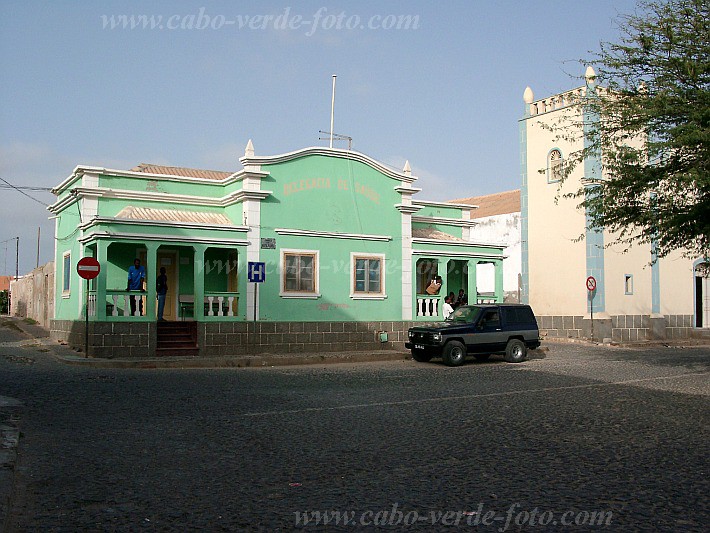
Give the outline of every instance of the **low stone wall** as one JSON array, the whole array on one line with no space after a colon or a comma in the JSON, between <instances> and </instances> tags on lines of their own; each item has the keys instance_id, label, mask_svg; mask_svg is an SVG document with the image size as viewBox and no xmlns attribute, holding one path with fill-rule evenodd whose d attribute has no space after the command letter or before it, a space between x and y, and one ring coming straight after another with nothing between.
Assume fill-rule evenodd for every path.
<instances>
[{"instance_id":1,"label":"low stone wall","mask_svg":"<svg viewBox=\"0 0 710 533\"><path fill-rule=\"evenodd\" d=\"M254 323L238 322L203 323L198 328L198 342L201 354L218 355L237 355L263 353L286 353L337 352L379 350L403 350L408 328L412 326L413 322L258 322ZM388 339L383 342L380 337L380 333L385 333Z\"/></svg>"},{"instance_id":2,"label":"low stone wall","mask_svg":"<svg viewBox=\"0 0 710 533\"><path fill-rule=\"evenodd\" d=\"M131 357L142 358L154 356L157 337L155 322L89 322L89 355L98 358ZM52 320L50 330L50 337L55 340L65 342L72 347L84 350L85 344L85 323L81 321L68 321Z\"/></svg>"},{"instance_id":3,"label":"low stone wall","mask_svg":"<svg viewBox=\"0 0 710 533\"><path fill-rule=\"evenodd\" d=\"M412 326L412 322L211 322L198 324L198 343L200 356L221 356L269 353L305 353L383 350L403 350L408 328ZM89 322L89 355L100 358L151 357L155 356L157 339L156 322ZM50 335L53 339L83 350L85 342L84 321L51 321ZM386 333L387 341L381 341L381 333Z\"/></svg>"},{"instance_id":4,"label":"low stone wall","mask_svg":"<svg viewBox=\"0 0 710 533\"><path fill-rule=\"evenodd\" d=\"M618 342L629 342L651 340L676 339L688 338L693 336L692 315L667 315L657 318L646 315L615 315L610 318L595 318L593 339L598 340L608 338ZM592 321L582 316L537 316L540 332L543 337L592 339Z\"/></svg>"}]
</instances>

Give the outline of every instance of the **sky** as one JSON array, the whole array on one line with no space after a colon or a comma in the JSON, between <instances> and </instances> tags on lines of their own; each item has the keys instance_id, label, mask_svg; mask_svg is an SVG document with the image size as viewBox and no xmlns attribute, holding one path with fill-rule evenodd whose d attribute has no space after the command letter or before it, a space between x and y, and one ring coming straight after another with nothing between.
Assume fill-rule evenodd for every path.
<instances>
[{"instance_id":1,"label":"sky","mask_svg":"<svg viewBox=\"0 0 710 533\"><path fill-rule=\"evenodd\" d=\"M520 188L518 122L524 111L522 96L528 84L538 99L581 85L582 67L578 60L591 57L601 41L619 41L618 17L635 11L634 0L596 0L592 2L545 0L390 1L330 2L215 1L125 2L1 0L0 11L0 178L19 187L52 187L61 183L78 164L124 169L143 163L237 171L248 140L252 138L256 156L274 155L312 146L328 146L320 131L330 130L332 75L337 75L333 132L352 137L352 149L400 170L408 159L421 191L414 199L442 201ZM31 272L37 261L37 234L40 229L39 264L54 259L54 224L44 205L56 200L50 192L25 190L34 200L13 189L0 188L0 275L15 274L15 237L19 237L19 273ZM347 141L335 142L334 147L347 148Z\"/></svg>"}]
</instances>

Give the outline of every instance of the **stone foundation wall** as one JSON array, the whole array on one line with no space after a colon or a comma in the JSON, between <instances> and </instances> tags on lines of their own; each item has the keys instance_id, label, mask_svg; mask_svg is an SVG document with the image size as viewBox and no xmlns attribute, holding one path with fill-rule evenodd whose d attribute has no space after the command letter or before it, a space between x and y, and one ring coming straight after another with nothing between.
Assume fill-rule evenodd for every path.
<instances>
[{"instance_id":1,"label":"stone foundation wall","mask_svg":"<svg viewBox=\"0 0 710 533\"><path fill-rule=\"evenodd\" d=\"M214 322L198 324L198 343L200 356L220 356L274 353L307 353L387 350L404 350L408 329L414 322ZM154 357L157 340L156 324L152 322L90 322L89 327L89 355L98 358ZM50 334L54 340L63 341L73 347L84 349L84 321L64 321L52 320ZM380 338L381 331L387 334L387 340L383 343Z\"/></svg>"},{"instance_id":2,"label":"stone foundation wall","mask_svg":"<svg viewBox=\"0 0 710 533\"><path fill-rule=\"evenodd\" d=\"M608 338L618 342L630 342L650 340L679 339L691 337L694 331L692 324L693 315L666 315L661 318L654 318L648 315L615 315L610 318L594 320L594 331L593 338L599 341ZM592 339L592 321L582 316L537 316L541 336L555 338L569 338Z\"/></svg>"},{"instance_id":3,"label":"stone foundation wall","mask_svg":"<svg viewBox=\"0 0 710 533\"><path fill-rule=\"evenodd\" d=\"M156 324L151 322L89 322L89 356L100 358L129 357L141 358L154 356L157 337ZM81 321L70 321L52 320L50 328L50 337L54 340L66 342L70 347L84 349L85 341L85 323Z\"/></svg>"}]
</instances>

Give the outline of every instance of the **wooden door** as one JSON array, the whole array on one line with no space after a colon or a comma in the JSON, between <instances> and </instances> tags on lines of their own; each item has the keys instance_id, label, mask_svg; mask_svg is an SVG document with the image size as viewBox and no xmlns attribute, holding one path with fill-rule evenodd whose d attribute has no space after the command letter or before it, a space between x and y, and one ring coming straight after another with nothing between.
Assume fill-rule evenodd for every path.
<instances>
[{"instance_id":1,"label":"wooden door","mask_svg":"<svg viewBox=\"0 0 710 533\"><path fill-rule=\"evenodd\" d=\"M177 319L176 303L177 299L178 282L177 271L177 254L174 252L158 252L157 257L157 267L155 270L156 274L153 278L153 284L160 273L160 267L165 268L166 272L168 289L166 296L163 318L168 321Z\"/></svg>"}]
</instances>

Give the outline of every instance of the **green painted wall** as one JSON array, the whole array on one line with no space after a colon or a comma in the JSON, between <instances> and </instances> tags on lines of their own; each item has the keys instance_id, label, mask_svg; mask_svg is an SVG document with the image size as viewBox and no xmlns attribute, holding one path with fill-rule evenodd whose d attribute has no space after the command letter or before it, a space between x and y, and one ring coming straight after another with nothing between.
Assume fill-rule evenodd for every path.
<instances>
[{"instance_id":1,"label":"green painted wall","mask_svg":"<svg viewBox=\"0 0 710 533\"><path fill-rule=\"evenodd\" d=\"M196 183L179 181L164 179L153 179L146 177L131 177L99 175L99 186L103 188L108 188L116 190L123 190L199 196L210 198L218 198L224 195L224 186L218 183L212 183L205 179L206 183Z\"/></svg>"},{"instance_id":2,"label":"green painted wall","mask_svg":"<svg viewBox=\"0 0 710 533\"><path fill-rule=\"evenodd\" d=\"M416 214L417 216L432 217L441 217L462 220L462 209L457 207L437 206L423 206ZM416 200L414 202L416 205Z\"/></svg>"},{"instance_id":3,"label":"green painted wall","mask_svg":"<svg viewBox=\"0 0 710 533\"><path fill-rule=\"evenodd\" d=\"M267 262L267 281L260 287L261 317L270 320L364 320L401 320L401 215L394 206L402 199L394 189L400 183L365 164L344 159L312 155L286 162L261 167L270 172L269 183L262 183L262 188L275 191L273 197L262 202L261 211L262 220L261 237L276 239L276 250L261 250L261 260ZM279 297L281 249L319 250L319 285L321 297L316 300ZM351 252L385 255L385 300L360 300L351 298ZM276 227L355 234L391 236L391 240L385 241L282 235L275 233Z\"/></svg>"},{"instance_id":4,"label":"green painted wall","mask_svg":"<svg viewBox=\"0 0 710 533\"><path fill-rule=\"evenodd\" d=\"M79 303L81 296L81 280L76 272L76 264L82 256L82 248L77 239L80 233L77 226L81 223L76 203L66 208L56 222L56 250L55 263L56 267L55 284L55 318L70 320L79 319ZM70 290L68 295L63 294L64 268L64 256L65 252L70 252L70 269L69 273Z\"/></svg>"}]
</instances>

